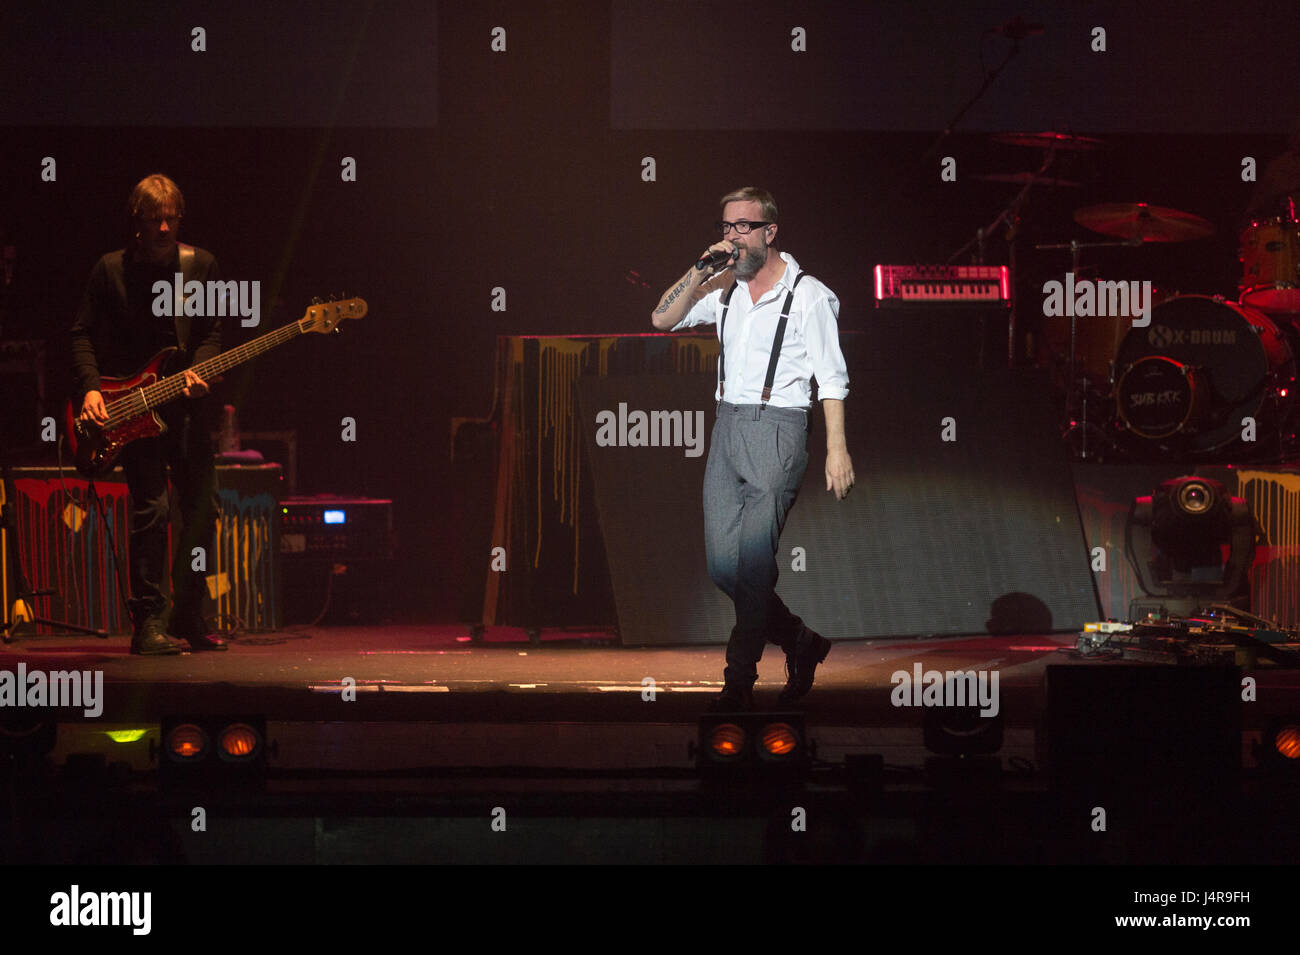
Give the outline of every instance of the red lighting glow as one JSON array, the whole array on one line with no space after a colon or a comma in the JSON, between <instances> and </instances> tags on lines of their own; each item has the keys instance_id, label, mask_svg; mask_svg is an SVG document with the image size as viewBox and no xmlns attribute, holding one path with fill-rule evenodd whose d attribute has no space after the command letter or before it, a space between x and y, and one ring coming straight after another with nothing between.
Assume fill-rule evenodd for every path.
<instances>
[{"instance_id":1,"label":"red lighting glow","mask_svg":"<svg viewBox=\"0 0 1300 955\"><path fill-rule=\"evenodd\" d=\"M1300 727L1291 724L1282 728L1276 735L1274 743L1277 752L1289 760L1295 760L1300 759Z\"/></svg>"},{"instance_id":2,"label":"red lighting glow","mask_svg":"<svg viewBox=\"0 0 1300 955\"><path fill-rule=\"evenodd\" d=\"M237 759L246 757L254 753L257 748L259 740L256 731L251 727L245 724L234 724L223 730L220 740L221 751L228 757Z\"/></svg>"},{"instance_id":3,"label":"red lighting glow","mask_svg":"<svg viewBox=\"0 0 1300 955\"><path fill-rule=\"evenodd\" d=\"M174 728L171 732L168 744L171 753L177 758L188 761L196 758L202 755L206 747L205 735L199 727L192 724L184 724Z\"/></svg>"},{"instance_id":4,"label":"red lighting glow","mask_svg":"<svg viewBox=\"0 0 1300 955\"><path fill-rule=\"evenodd\" d=\"M715 755L723 757L732 757L738 755L744 747L745 735L743 728L731 723L725 723L714 727L711 736L710 745Z\"/></svg>"},{"instance_id":5,"label":"red lighting glow","mask_svg":"<svg viewBox=\"0 0 1300 955\"><path fill-rule=\"evenodd\" d=\"M767 752L775 756L787 756L797 748L797 737L792 727L784 723L775 723L764 728L762 735L762 745Z\"/></svg>"}]
</instances>

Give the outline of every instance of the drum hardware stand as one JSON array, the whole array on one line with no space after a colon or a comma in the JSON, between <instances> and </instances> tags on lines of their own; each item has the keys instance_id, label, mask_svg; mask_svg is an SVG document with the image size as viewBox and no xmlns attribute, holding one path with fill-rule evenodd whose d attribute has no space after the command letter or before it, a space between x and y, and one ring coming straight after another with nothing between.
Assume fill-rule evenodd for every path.
<instances>
[{"instance_id":1,"label":"drum hardware stand","mask_svg":"<svg viewBox=\"0 0 1300 955\"><path fill-rule=\"evenodd\" d=\"M1070 418L1074 416L1075 410L1081 408L1084 428L1082 443L1080 450L1080 460L1088 460L1090 455L1087 444L1087 380L1076 373L1077 360L1076 353L1078 315L1072 313L1070 323L1070 341L1066 380L1065 414L1068 428ZM1035 250L1069 250L1071 258L1070 272L1077 277L1080 273L1081 261L1081 250L1086 248L1131 247L1143 245L1140 240L1132 239L1119 242L1083 242L1073 239L1069 243L1037 244Z\"/></svg>"},{"instance_id":2,"label":"drum hardware stand","mask_svg":"<svg viewBox=\"0 0 1300 955\"><path fill-rule=\"evenodd\" d=\"M1278 439L1278 463L1285 466L1297 449L1297 435L1294 429L1294 419L1297 406L1296 390L1300 387L1300 381L1293 375L1284 382L1277 381L1281 376L1281 372L1274 372L1273 398ZM1281 394L1284 387L1287 395Z\"/></svg>"},{"instance_id":3,"label":"drum hardware stand","mask_svg":"<svg viewBox=\"0 0 1300 955\"><path fill-rule=\"evenodd\" d=\"M1289 445L1286 434L1289 418L1287 412L1290 402L1282 396L1283 385L1286 385L1288 392L1296 386L1295 380L1281 381L1281 372L1275 371L1268 376L1267 385L1272 406L1271 427L1276 433L1276 455L1272 460L1280 466L1288 457Z\"/></svg>"},{"instance_id":4,"label":"drum hardware stand","mask_svg":"<svg viewBox=\"0 0 1300 955\"><path fill-rule=\"evenodd\" d=\"M1269 438L1276 441L1276 451L1272 454L1265 454L1255 457L1247 455L1248 460L1240 462L1258 465L1277 465L1282 463L1285 457L1284 442L1284 406L1281 394L1280 373L1275 371L1270 373L1262 382L1245 397L1248 399L1260 394L1271 407L1267 419L1269 427ZM1209 419L1199 431L1208 431L1227 423L1234 410L1229 408L1221 411L1215 416ZM1263 428L1262 415L1256 418L1256 428ZM1268 407L1261 402L1261 411ZM1216 390L1215 397L1223 397ZM1258 446L1270 442L1257 442Z\"/></svg>"},{"instance_id":5,"label":"drum hardware stand","mask_svg":"<svg viewBox=\"0 0 1300 955\"><path fill-rule=\"evenodd\" d=\"M1091 393L1094 406L1102 393L1086 378L1080 378L1082 395L1081 404L1081 414L1078 419L1068 421L1063 431L1072 459L1077 461L1104 460L1102 456L1107 449L1121 455L1123 450L1108 436L1103 428L1089 420L1089 402ZM1071 437L1078 433L1079 439L1076 446ZM1104 411L1100 418L1105 419ZM1103 406L1105 402L1102 396Z\"/></svg>"},{"instance_id":6,"label":"drum hardware stand","mask_svg":"<svg viewBox=\"0 0 1300 955\"><path fill-rule=\"evenodd\" d=\"M1081 378L1076 381L1080 389L1080 406L1079 429L1081 435L1078 456L1079 461L1088 461L1098 453L1089 449L1089 425L1088 410L1090 384L1086 378Z\"/></svg>"},{"instance_id":7,"label":"drum hardware stand","mask_svg":"<svg viewBox=\"0 0 1300 955\"><path fill-rule=\"evenodd\" d=\"M1017 300L1016 287L1016 240L1021 218L1021 210L1037 177L1042 175L1051 164L1055 155L1055 145L1047 149L1047 157L1038 172L1026 182L1019 192L988 226L977 229L976 235L947 260L951 264L974 247L976 247L976 265L984 265L985 242L1004 222L1007 226L1009 311L1008 316L1008 368L1015 368L1015 341Z\"/></svg>"},{"instance_id":8,"label":"drum hardware stand","mask_svg":"<svg viewBox=\"0 0 1300 955\"><path fill-rule=\"evenodd\" d=\"M1034 185L1044 181L1044 176L1055 161L1059 149L1063 148L1059 137L1052 137L1043 147L1043 160L1038 170L1027 177L1022 188L999 214L990 225L977 230L976 237L967 243L949 258L948 265L971 249L972 244L977 246L977 265L984 265L984 240L1005 222L1008 251L1008 280L1009 298L1007 352L1008 368L1013 370L1016 365L1015 342L1016 338L1018 298L1016 290L1017 265L1016 260L1016 240L1022 219L1021 212ZM1018 50L1018 39L1012 53L1008 55L1008 61ZM973 104L973 100L959 113L958 118ZM982 88L976 99L984 92ZM940 137L937 147L944 137ZM997 70L991 76L996 77Z\"/></svg>"}]
</instances>

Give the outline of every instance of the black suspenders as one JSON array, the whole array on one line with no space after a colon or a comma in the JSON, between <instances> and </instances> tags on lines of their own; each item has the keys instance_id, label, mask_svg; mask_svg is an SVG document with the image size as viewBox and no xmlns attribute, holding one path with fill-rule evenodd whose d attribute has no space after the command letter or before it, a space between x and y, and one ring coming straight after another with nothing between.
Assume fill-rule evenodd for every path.
<instances>
[{"instance_id":1,"label":"black suspenders","mask_svg":"<svg viewBox=\"0 0 1300 955\"><path fill-rule=\"evenodd\" d=\"M719 360L719 397L725 397L725 323L731 297L739 282L733 282L722 296L723 309L720 321L719 337L720 341Z\"/></svg>"},{"instance_id":2,"label":"black suspenders","mask_svg":"<svg viewBox=\"0 0 1300 955\"><path fill-rule=\"evenodd\" d=\"M788 320L793 304L795 289L807 272L800 272L787 295L778 323L772 348L762 394L762 406L765 407L770 398L779 357ZM725 396L725 323L731 297L739 282L734 282L722 296L723 309L720 321L719 384L719 396Z\"/></svg>"}]
</instances>

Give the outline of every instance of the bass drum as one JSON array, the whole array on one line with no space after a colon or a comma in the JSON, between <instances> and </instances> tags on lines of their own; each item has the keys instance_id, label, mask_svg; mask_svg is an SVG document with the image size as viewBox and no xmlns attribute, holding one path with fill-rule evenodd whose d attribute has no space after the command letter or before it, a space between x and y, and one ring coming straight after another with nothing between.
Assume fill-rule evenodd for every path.
<instances>
[{"instance_id":1,"label":"bass drum","mask_svg":"<svg viewBox=\"0 0 1300 955\"><path fill-rule=\"evenodd\" d=\"M1247 456L1280 428L1289 413L1296 370L1296 351L1286 332L1259 310L1215 298L1189 295L1173 298L1152 308L1150 326L1130 328L1117 354L1116 413L1126 430L1162 449L1178 449L1192 457L1204 457L1229 449ZM1257 443L1251 447L1242 442L1243 418L1255 418Z\"/></svg>"}]
</instances>

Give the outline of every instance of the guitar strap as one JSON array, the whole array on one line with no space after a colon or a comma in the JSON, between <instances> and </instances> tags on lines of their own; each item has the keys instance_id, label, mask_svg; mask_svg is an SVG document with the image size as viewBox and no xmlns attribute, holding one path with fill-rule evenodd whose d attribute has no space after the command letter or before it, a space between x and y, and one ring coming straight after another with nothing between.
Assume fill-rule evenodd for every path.
<instances>
[{"instance_id":1,"label":"guitar strap","mask_svg":"<svg viewBox=\"0 0 1300 955\"><path fill-rule=\"evenodd\" d=\"M194 274L196 257L194 247L189 245L178 243L179 251L179 265L183 278L183 282L187 283L195 278ZM178 307L174 319L178 347L189 358L189 344L191 325L189 316L183 315Z\"/></svg>"}]
</instances>

